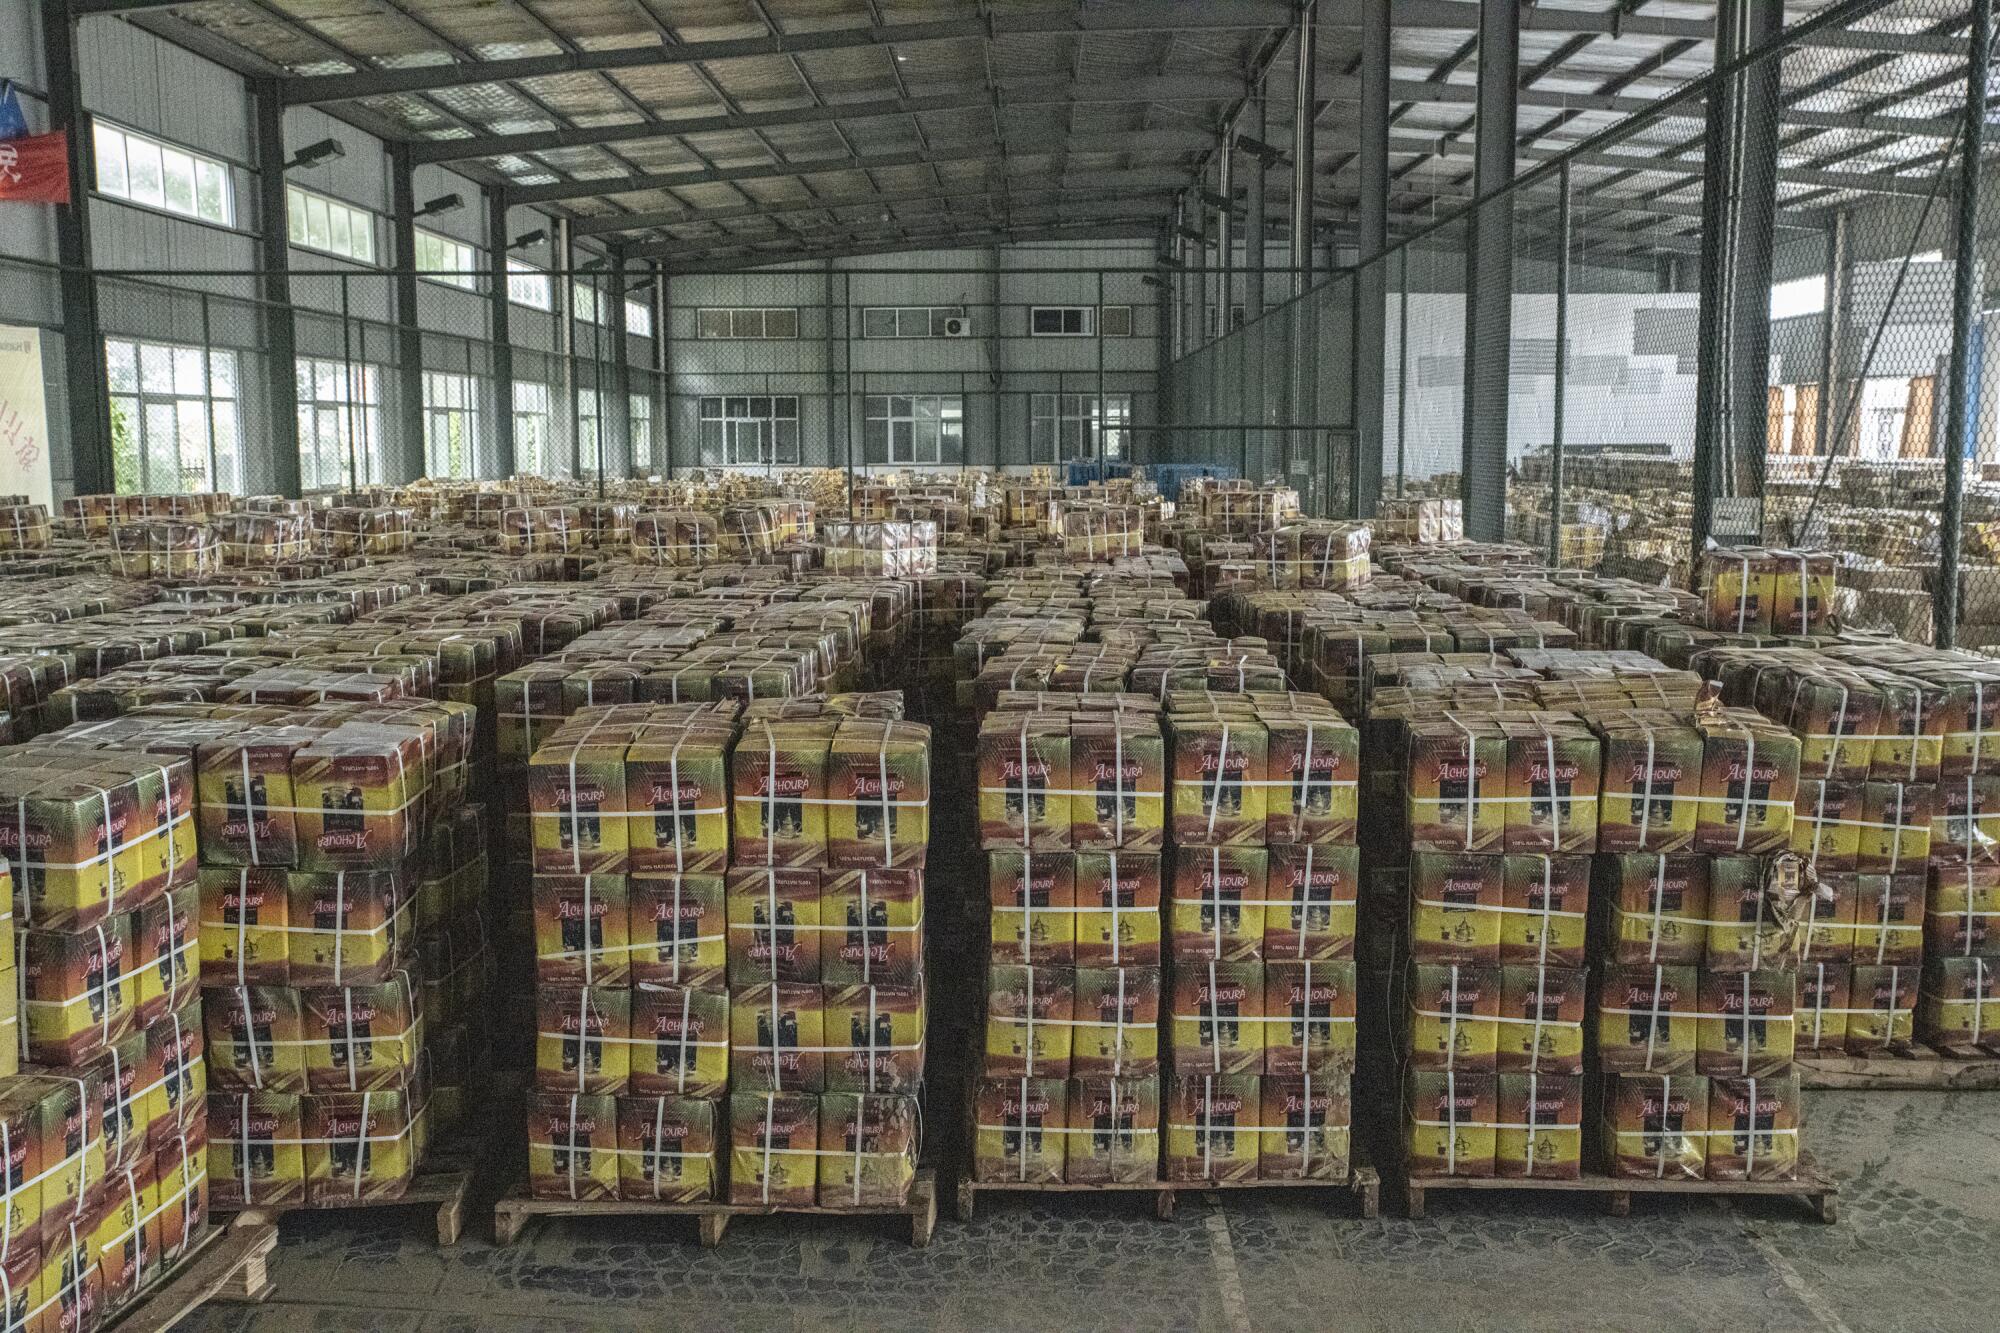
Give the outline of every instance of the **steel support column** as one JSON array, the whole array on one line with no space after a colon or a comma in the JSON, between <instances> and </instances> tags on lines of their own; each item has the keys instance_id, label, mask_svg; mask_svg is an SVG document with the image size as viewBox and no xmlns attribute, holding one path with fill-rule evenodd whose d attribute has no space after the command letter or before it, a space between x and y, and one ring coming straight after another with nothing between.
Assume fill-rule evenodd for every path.
<instances>
[{"instance_id":1,"label":"steel support column","mask_svg":"<svg viewBox=\"0 0 2000 1333\"><path fill-rule=\"evenodd\" d=\"M630 477L632 470L632 445L630 399L629 325L626 298L628 278L625 255L621 251L614 251L609 273L608 298L612 308L609 312L599 311L599 319L613 331L611 403L608 412L600 402L600 417L610 429L609 446L600 446L605 463L599 468L599 495L604 495L608 470L616 466L621 477ZM601 362L596 373L602 378L603 368Z\"/></svg>"},{"instance_id":2,"label":"steel support column","mask_svg":"<svg viewBox=\"0 0 2000 1333\"><path fill-rule=\"evenodd\" d=\"M575 255L569 218L557 218L553 224L552 307L555 334L556 390L555 420L567 423L567 473L572 478L581 477L581 444L578 412L575 321ZM554 462L553 456L543 461L545 465Z\"/></svg>"},{"instance_id":3,"label":"steel support column","mask_svg":"<svg viewBox=\"0 0 2000 1333\"><path fill-rule=\"evenodd\" d=\"M672 392L673 340L672 329L673 309L671 300L670 273L663 263L655 263L655 272L656 382L656 415L660 425L658 452L651 460L649 471L670 478L674 475L675 400Z\"/></svg>"},{"instance_id":4,"label":"steel support column","mask_svg":"<svg viewBox=\"0 0 2000 1333\"><path fill-rule=\"evenodd\" d=\"M1381 258L1387 246L1389 159L1391 0L1362 0L1360 125L1359 130L1359 228L1352 345L1356 364L1354 400L1356 451L1354 511L1359 518L1375 515L1382 491L1385 455L1384 446L1387 261Z\"/></svg>"},{"instance_id":5,"label":"steel support column","mask_svg":"<svg viewBox=\"0 0 2000 1333\"><path fill-rule=\"evenodd\" d=\"M413 167L406 144L390 144L395 309L398 356L398 458L394 480L401 482L426 476L428 461L425 437L423 341L418 312L419 290L415 267L415 208ZM476 442L467 441L476 452L467 462L470 475L479 476ZM499 408L511 417L511 399ZM447 470L448 460L439 459L439 471Z\"/></svg>"},{"instance_id":6,"label":"steel support column","mask_svg":"<svg viewBox=\"0 0 2000 1333\"><path fill-rule=\"evenodd\" d=\"M1291 196L1290 262L1293 270L1292 295L1301 295L1310 287L1314 226L1314 126L1317 103L1317 68L1318 0L1302 0L1296 22L1296 71L1293 111L1293 170Z\"/></svg>"},{"instance_id":7,"label":"steel support column","mask_svg":"<svg viewBox=\"0 0 2000 1333\"><path fill-rule=\"evenodd\" d=\"M63 346L70 435L70 481L74 494L91 494L115 491L116 479L105 354L99 324L96 281L93 274L89 207L94 161L77 60L75 20L65 0L43 0L42 19L50 123L67 131L70 202L54 209L63 314ZM54 441L44 441L51 450L52 480L62 470L53 454Z\"/></svg>"},{"instance_id":8,"label":"steel support column","mask_svg":"<svg viewBox=\"0 0 2000 1333\"><path fill-rule=\"evenodd\" d=\"M302 490L297 417L296 328L289 276L289 249L284 169L286 156L281 87L276 80L259 82L254 88L257 146L259 251L262 280L264 351L270 372L266 377L269 486L282 496L298 497Z\"/></svg>"},{"instance_id":9,"label":"steel support column","mask_svg":"<svg viewBox=\"0 0 2000 1333\"><path fill-rule=\"evenodd\" d=\"M1190 286L1192 297L1189 311L1190 329L1189 350L1201 349L1209 340L1207 315L1210 272L1208 237L1208 209L1198 188L1190 196L1192 275Z\"/></svg>"},{"instance_id":10,"label":"steel support column","mask_svg":"<svg viewBox=\"0 0 2000 1333\"><path fill-rule=\"evenodd\" d=\"M1262 317L1266 304L1265 258L1267 155L1261 148L1268 143L1268 101L1264 75L1260 75L1258 82L1250 91L1246 108L1252 131L1260 150L1252 155L1244 232L1245 267L1244 282L1244 301L1246 326Z\"/></svg>"},{"instance_id":11,"label":"steel support column","mask_svg":"<svg viewBox=\"0 0 2000 1333\"><path fill-rule=\"evenodd\" d=\"M489 187L486 197L488 208L489 321L491 333L496 414L495 418L496 470L498 477L512 476L517 466L513 408L514 390L508 262L508 206L504 190Z\"/></svg>"},{"instance_id":12,"label":"steel support column","mask_svg":"<svg viewBox=\"0 0 2000 1333\"><path fill-rule=\"evenodd\" d=\"M1853 367L1850 344L1852 339L1853 262L1849 211L1843 208L1834 214L1829 232L1827 305L1823 321L1825 333L1818 442L1822 452L1840 454L1848 452L1848 443L1857 433L1850 427L1845 439L1833 439L1837 423L1852 420L1846 406Z\"/></svg>"},{"instance_id":13,"label":"steel support column","mask_svg":"<svg viewBox=\"0 0 2000 1333\"><path fill-rule=\"evenodd\" d=\"M1503 196L1474 211L1466 270L1465 383L1461 485L1467 539L1497 541L1505 536L1513 249L1513 198ZM1480 13L1474 196L1485 200L1513 181L1516 157L1520 0L1483 0Z\"/></svg>"},{"instance_id":14,"label":"steel support column","mask_svg":"<svg viewBox=\"0 0 2000 1333\"><path fill-rule=\"evenodd\" d=\"M1708 99L1703 154L1703 216L1701 266L1701 337L1698 349L1692 545L1697 558L1712 534L1722 541L1761 536L1764 468L1768 430L1769 296L1777 184L1780 66L1769 58L1735 74ZM1717 17L1715 65L1726 66L1763 44L1783 27L1782 7L1754 0L1722 0Z\"/></svg>"},{"instance_id":15,"label":"steel support column","mask_svg":"<svg viewBox=\"0 0 2000 1333\"><path fill-rule=\"evenodd\" d=\"M1558 172L1559 194L1557 219L1554 332L1555 354L1552 395L1551 470L1549 557L1551 566L1560 567L1561 536L1563 529L1563 506L1566 398L1568 354L1568 307L1570 295L1573 192L1570 163L1564 162Z\"/></svg>"},{"instance_id":16,"label":"steel support column","mask_svg":"<svg viewBox=\"0 0 2000 1333\"><path fill-rule=\"evenodd\" d=\"M1949 362L1944 447L1944 489L1940 533L1940 560L1933 591L1935 640L1939 647L1955 647L1959 607L1958 587L1962 536L1964 465L1971 441L1968 417L1975 340L1980 336L1980 231L1981 171L1990 79L1994 0L1973 0L1969 38L1970 58L1959 165L1952 307L1953 338Z\"/></svg>"},{"instance_id":17,"label":"steel support column","mask_svg":"<svg viewBox=\"0 0 2000 1333\"><path fill-rule=\"evenodd\" d=\"M1232 314L1235 301L1235 251L1236 231L1234 217L1235 147L1236 129L1233 123L1224 128L1221 139L1218 168L1218 193L1222 201L1218 213L1218 307L1217 323L1218 337L1227 337L1232 327Z\"/></svg>"}]
</instances>

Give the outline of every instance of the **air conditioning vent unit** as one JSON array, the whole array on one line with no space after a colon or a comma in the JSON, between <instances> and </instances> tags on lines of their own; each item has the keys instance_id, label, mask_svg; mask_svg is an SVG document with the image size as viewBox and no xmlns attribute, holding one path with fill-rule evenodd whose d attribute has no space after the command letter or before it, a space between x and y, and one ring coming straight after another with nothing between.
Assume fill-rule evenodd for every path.
<instances>
[{"instance_id":1,"label":"air conditioning vent unit","mask_svg":"<svg viewBox=\"0 0 2000 1333\"><path fill-rule=\"evenodd\" d=\"M969 316L948 316L943 323L944 336L950 338L967 338L972 336L972 328Z\"/></svg>"}]
</instances>

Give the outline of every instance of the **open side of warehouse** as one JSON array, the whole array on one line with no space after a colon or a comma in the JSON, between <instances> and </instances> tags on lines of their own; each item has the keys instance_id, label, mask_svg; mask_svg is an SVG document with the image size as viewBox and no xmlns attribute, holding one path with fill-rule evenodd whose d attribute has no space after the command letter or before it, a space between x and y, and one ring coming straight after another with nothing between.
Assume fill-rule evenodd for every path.
<instances>
[{"instance_id":1,"label":"open side of warehouse","mask_svg":"<svg viewBox=\"0 0 2000 1333\"><path fill-rule=\"evenodd\" d=\"M0 0L0 1081L0 1333L269 1329L1629 1328L1707 1323L1786 1330L1983 1328L2000 1044L2000 356L2000 153L1991 118L1995 0Z\"/></svg>"}]
</instances>

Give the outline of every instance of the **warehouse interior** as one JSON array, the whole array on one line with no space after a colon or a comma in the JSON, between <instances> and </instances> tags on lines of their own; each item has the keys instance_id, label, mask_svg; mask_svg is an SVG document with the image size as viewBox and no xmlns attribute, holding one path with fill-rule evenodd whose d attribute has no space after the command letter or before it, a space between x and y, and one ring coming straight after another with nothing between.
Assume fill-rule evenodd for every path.
<instances>
[{"instance_id":1,"label":"warehouse interior","mask_svg":"<svg viewBox=\"0 0 2000 1333\"><path fill-rule=\"evenodd\" d=\"M1712 549L1840 551L1843 625L1977 663L2000 654L2000 355L1999 150L1989 114L1995 0L0 0L0 355L32 333L33 361L0 361L0 482L53 512L80 497L220 495L304 500L313 511L480 490L600 506L741 484L772 497L813 469L853 520L869 487L1091 485L1167 467L1294 493L1293 518L1374 526L1378 562L1393 521L1438 502L1452 536L1649 591L1701 589ZM1186 1328L1645 1327L1713 1320L1772 1330L1979 1326L1996 1154L1977 1075L1882 1091L1867 1074L1803 1094L1812 1155L1845 1196L1832 1229L1778 1197L1639 1198L1625 1218L1586 1196L1435 1193L1427 1215L1359 1221L1312 1192L1185 1192L1171 1219L1117 1194L994 1195L918 1249L869 1218L745 1218L717 1249L695 1248L675 1219L549 1217L506 1246L477 1213L452 1248L363 1210L287 1216L263 1302L186 1310L183 1329ZM923 1162L948 1160L980 1031L941 1023L933 995ZM55 133L66 202L10 192L10 141ZM1840 756L1843 691L1819 797Z\"/></svg>"}]
</instances>

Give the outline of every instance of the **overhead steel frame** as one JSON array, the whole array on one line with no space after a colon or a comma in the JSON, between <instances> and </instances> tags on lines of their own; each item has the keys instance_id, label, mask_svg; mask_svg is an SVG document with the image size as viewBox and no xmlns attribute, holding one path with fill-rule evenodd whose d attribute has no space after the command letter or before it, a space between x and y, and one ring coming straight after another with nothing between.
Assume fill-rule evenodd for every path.
<instances>
[{"instance_id":1,"label":"overhead steel frame","mask_svg":"<svg viewBox=\"0 0 2000 1333\"><path fill-rule=\"evenodd\" d=\"M1293 299L1289 307L1290 335L1289 381L1281 451L1281 469L1287 478L1297 472L1317 450L1308 450L1313 441L1302 441L1300 429L1314 418L1314 371L1318 360L1310 304L1315 237L1315 123L1318 107L1318 21L1320 0L1300 0L1296 24L1296 62L1293 113L1293 164L1289 250Z\"/></svg>"},{"instance_id":2,"label":"overhead steel frame","mask_svg":"<svg viewBox=\"0 0 2000 1333\"><path fill-rule=\"evenodd\" d=\"M1520 0L1483 0L1478 38L1478 93L1475 156L1475 204L1466 256L1465 384L1460 485L1466 537L1475 541L1502 540L1505 526L1513 272L1513 197L1501 192L1514 180L1518 108Z\"/></svg>"},{"instance_id":3,"label":"overhead steel frame","mask_svg":"<svg viewBox=\"0 0 2000 1333\"><path fill-rule=\"evenodd\" d=\"M496 404L495 420L496 466L499 477L512 476L517 468L514 411L514 372L511 336L511 303L509 271L508 200L505 192L497 189L487 192L487 243L489 317Z\"/></svg>"},{"instance_id":4,"label":"overhead steel frame","mask_svg":"<svg viewBox=\"0 0 2000 1333\"><path fill-rule=\"evenodd\" d=\"M76 20L64 0L43 0L42 15L45 64L51 121L68 129L67 160L70 184L70 201L54 209L63 311L64 361L72 452L72 483L77 493L101 493L115 490L115 469L107 371L103 354L92 253L88 186L95 178L76 56Z\"/></svg>"},{"instance_id":5,"label":"overhead steel frame","mask_svg":"<svg viewBox=\"0 0 2000 1333\"><path fill-rule=\"evenodd\" d=\"M427 475L428 467L425 429L423 339L418 309L419 291L415 260L415 200L413 167L407 145L390 145L393 248L397 267L393 281L399 388L397 404L402 451L397 463L396 480L404 483ZM502 414L512 416L512 398L498 406Z\"/></svg>"},{"instance_id":6,"label":"overhead steel frame","mask_svg":"<svg viewBox=\"0 0 2000 1333\"><path fill-rule=\"evenodd\" d=\"M1353 308L1354 324L1351 345L1355 356L1353 501L1355 517L1373 517L1379 504L1385 470L1385 428L1387 265L1379 260L1388 244L1391 0L1363 0L1360 60L1362 89L1359 119L1359 226Z\"/></svg>"}]
</instances>

